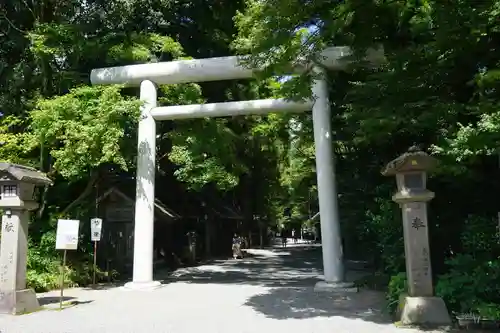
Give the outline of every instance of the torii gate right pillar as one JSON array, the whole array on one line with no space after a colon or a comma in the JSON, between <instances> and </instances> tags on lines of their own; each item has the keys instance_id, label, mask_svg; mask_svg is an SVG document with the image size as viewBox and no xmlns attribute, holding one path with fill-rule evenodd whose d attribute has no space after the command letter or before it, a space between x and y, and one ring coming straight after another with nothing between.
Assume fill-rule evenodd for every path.
<instances>
[{"instance_id":1,"label":"torii gate right pillar","mask_svg":"<svg viewBox=\"0 0 500 333\"><path fill-rule=\"evenodd\" d=\"M339 216L338 209L338 203L335 174L335 165L332 142L331 109L329 98L328 86L325 76L325 72L318 67L315 73L318 77L314 80L312 88L312 94L315 101L312 111L316 160L316 167L320 217L322 250L324 274L324 280L317 283L315 287L315 291L345 291L356 292L357 288L353 287L353 283L346 282L345 275Z\"/></svg>"}]
</instances>

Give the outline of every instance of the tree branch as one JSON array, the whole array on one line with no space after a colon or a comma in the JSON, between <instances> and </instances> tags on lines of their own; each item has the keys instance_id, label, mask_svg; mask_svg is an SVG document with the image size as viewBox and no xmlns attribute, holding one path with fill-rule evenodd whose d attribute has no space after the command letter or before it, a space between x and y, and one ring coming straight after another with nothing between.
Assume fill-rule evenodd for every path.
<instances>
[{"instance_id":1,"label":"tree branch","mask_svg":"<svg viewBox=\"0 0 500 333\"><path fill-rule=\"evenodd\" d=\"M9 25L10 26L17 31L24 35L27 33L25 32L19 28L15 26L15 24L5 15L7 14L2 14L2 16L6 21Z\"/></svg>"},{"instance_id":2,"label":"tree branch","mask_svg":"<svg viewBox=\"0 0 500 333\"><path fill-rule=\"evenodd\" d=\"M86 186L86 187L82 193L72 202L62 211L62 215L68 212L74 207L77 205L91 193L95 185L99 179L99 173L97 170L93 170L89 181Z\"/></svg>"}]
</instances>

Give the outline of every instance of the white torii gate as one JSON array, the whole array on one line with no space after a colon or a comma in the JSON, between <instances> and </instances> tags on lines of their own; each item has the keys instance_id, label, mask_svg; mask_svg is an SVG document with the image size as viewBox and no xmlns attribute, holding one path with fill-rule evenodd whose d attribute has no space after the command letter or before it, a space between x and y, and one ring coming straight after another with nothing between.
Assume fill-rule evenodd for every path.
<instances>
[{"instance_id":1,"label":"white torii gate","mask_svg":"<svg viewBox=\"0 0 500 333\"><path fill-rule=\"evenodd\" d=\"M312 110L316 159L316 166L322 240L324 280L316 285L317 290L344 288L352 286L345 281L337 199L337 195L331 133L331 114L327 83L322 76L314 81L312 86L313 102L292 102L281 99L272 99L192 105L157 107L157 91L156 84L171 84L241 79L250 79L253 75L252 70L240 65L240 58L234 56L226 57L154 63L91 70L91 84L117 84L140 85L140 98L144 103L141 110L138 132L138 153L137 162L133 276L133 281L126 284L125 288L145 290L160 287L160 282L153 280L153 245L154 223L156 127L156 120L164 120L260 114L291 111L299 112ZM343 58L351 54L349 47L333 47L325 50L321 56L321 65L331 69L342 70L346 64ZM320 67L315 67L315 71L321 71Z\"/></svg>"}]
</instances>

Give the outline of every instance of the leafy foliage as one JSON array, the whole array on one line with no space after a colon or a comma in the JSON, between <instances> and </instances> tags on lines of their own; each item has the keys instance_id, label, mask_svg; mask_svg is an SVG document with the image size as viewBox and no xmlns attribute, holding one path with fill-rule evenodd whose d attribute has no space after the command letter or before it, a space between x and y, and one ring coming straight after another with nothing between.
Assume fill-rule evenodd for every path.
<instances>
[{"instance_id":1,"label":"leafy foliage","mask_svg":"<svg viewBox=\"0 0 500 333\"><path fill-rule=\"evenodd\" d=\"M33 140L46 146L51 147L50 154L54 159L54 169L66 178L78 177L103 164L114 164L126 170L133 161L129 156L124 156L123 151L132 151L127 146L135 146L134 133L126 133L137 123L140 105L137 100L123 97L120 93L120 87L83 87L75 89L63 96L38 100L37 108L30 113Z\"/></svg>"},{"instance_id":2,"label":"leafy foliage","mask_svg":"<svg viewBox=\"0 0 500 333\"><path fill-rule=\"evenodd\" d=\"M471 216L466 221L461 237L464 252L451 258L446 262L449 267L449 271L439 277L435 292L445 299L451 310L458 312L479 311L484 312L493 304L500 304L500 299L495 292L499 287L500 275L500 248L498 240L497 223L489 219Z\"/></svg>"},{"instance_id":3,"label":"leafy foliage","mask_svg":"<svg viewBox=\"0 0 500 333\"><path fill-rule=\"evenodd\" d=\"M498 289L498 281L500 274L500 262L497 260L479 261L471 255L463 254L449 260L450 271L440 277L436 289L436 294L444 298L451 311L463 312L475 310L487 303L493 303L498 304L499 300L493 291Z\"/></svg>"},{"instance_id":4,"label":"leafy foliage","mask_svg":"<svg viewBox=\"0 0 500 333\"><path fill-rule=\"evenodd\" d=\"M394 313L400 304L400 296L407 293L408 288L407 283L407 277L405 272L401 272L396 275L392 276L389 282L387 296L388 308L391 313Z\"/></svg>"}]
</instances>

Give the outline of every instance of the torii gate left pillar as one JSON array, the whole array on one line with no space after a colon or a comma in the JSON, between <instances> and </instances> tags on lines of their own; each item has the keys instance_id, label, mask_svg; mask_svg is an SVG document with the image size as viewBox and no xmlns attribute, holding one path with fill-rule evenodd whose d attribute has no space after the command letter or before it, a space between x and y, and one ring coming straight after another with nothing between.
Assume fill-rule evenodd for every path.
<instances>
[{"instance_id":1,"label":"torii gate left pillar","mask_svg":"<svg viewBox=\"0 0 500 333\"><path fill-rule=\"evenodd\" d=\"M124 286L133 289L154 289L160 286L161 282L153 280L154 227L155 178L156 164L156 122L151 113L157 102L157 92L156 85L148 79L140 83L140 98L143 103L141 107L141 114L138 127L138 146L136 182L135 220L134 241L133 280Z\"/></svg>"}]
</instances>

